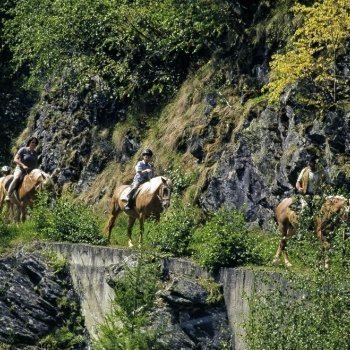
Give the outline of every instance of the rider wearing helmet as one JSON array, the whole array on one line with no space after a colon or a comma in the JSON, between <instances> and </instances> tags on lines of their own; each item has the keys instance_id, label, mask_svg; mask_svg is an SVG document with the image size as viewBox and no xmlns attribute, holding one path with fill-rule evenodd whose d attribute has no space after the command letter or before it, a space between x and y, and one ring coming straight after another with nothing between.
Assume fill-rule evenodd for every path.
<instances>
[{"instance_id":1,"label":"rider wearing helmet","mask_svg":"<svg viewBox=\"0 0 350 350\"><path fill-rule=\"evenodd\" d=\"M154 175L153 164L150 163L153 154L152 150L146 148L142 154L143 160L138 162L135 168L136 173L134 177L133 182L131 186L131 189L128 195L128 201L124 209L125 210L131 210L133 197L140 185L150 180Z\"/></svg>"},{"instance_id":2,"label":"rider wearing helmet","mask_svg":"<svg viewBox=\"0 0 350 350\"><path fill-rule=\"evenodd\" d=\"M2 174L5 176L9 175L11 171L11 168L8 166L6 165L2 167L1 170Z\"/></svg>"}]
</instances>

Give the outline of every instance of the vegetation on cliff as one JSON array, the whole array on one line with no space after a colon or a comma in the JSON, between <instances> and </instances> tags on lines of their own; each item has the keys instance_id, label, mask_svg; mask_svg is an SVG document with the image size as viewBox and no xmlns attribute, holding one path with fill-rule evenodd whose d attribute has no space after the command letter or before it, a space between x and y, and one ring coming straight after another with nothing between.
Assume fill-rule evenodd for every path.
<instances>
[{"instance_id":1,"label":"vegetation on cliff","mask_svg":"<svg viewBox=\"0 0 350 350\"><path fill-rule=\"evenodd\" d=\"M0 90L0 162L11 160L10 143L18 135L30 110L27 128L18 140L18 145L33 131L42 141L42 166L53 175L62 193L71 185L88 204L99 205L98 210L63 197L51 207L39 201L31 214L31 220L19 228L0 222L1 245L5 247L20 240L49 239L98 244L106 244L101 234L100 220L116 183L131 182L134 164L144 144L153 148L159 172L173 178L175 195L170 209L158 223L147 222L145 248L177 256L191 256L208 269L215 271L222 266L257 265L270 269L269 262L277 243L276 235L247 224L246 220L267 227L277 200L291 192L297 172L306 159L306 144L313 144L324 151L324 159L349 175L349 140L347 134L349 117L349 2L344 0L324 1L302 0L255 1L197 0L193 1L157 0L73 0L6 0L0 6L0 35L1 41ZM311 284L310 297L319 287L320 278L311 268L320 261L319 246L309 231L308 236L299 235L292 240L289 251L295 254L296 266L318 278ZM251 336L251 349L274 348L283 332L284 313L279 319L283 328L275 327L276 337L269 337L268 328L261 328L265 343ZM126 220L121 218L112 235L112 244L124 244ZM330 350L337 343L330 340L332 334L340 339L344 329L331 322L332 329L326 333ZM268 305L253 322L263 323L276 311ZM342 269L341 244L334 247L335 268ZM283 340L297 340L298 332L308 329L302 326ZM333 310L341 305L335 302L325 317L334 318ZM281 102L281 110L267 103ZM336 301L343 296L328 294ZM299 310L292 315L296 320L299 316ZM344 324L350 322L342 313ZM320 324L309 322L314 329ZM206 199L201 195L210 190ZM283 297L275 302L284 304ZM230 200L231 208L224 207Z\"/></svg>"}]
</instances>

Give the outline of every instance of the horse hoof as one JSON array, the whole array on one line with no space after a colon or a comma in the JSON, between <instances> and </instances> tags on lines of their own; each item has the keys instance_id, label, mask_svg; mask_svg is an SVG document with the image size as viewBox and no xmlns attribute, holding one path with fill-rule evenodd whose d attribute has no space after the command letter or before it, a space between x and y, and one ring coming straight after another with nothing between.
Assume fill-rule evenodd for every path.
<instances>
[{"instance_id":1,"label":"horse hoof","mask_svg":"<svg viewBox=\"0 0 350 350\"><path fill-rule=\"evenodd\" d=\"M274 265L277 265L278 263L278 258L274 258L272 261L273 266Z\"/></svg>"},{"instance_id":2,"label":"horse hoof","mask_svg":"<svg viewBox=\"0 0 350 350\"><path fill-rule=\"evenodd\" d=\"M132 242L131 241L130 239L128 242L129 249L130 248L132 248L134 246Z\"/></svg>"},{"instance_id":3,"label":"horse hoof","mask_svg":"<svg viewBox=\"0 0 350 350\"><path fill-rule=\"evenodd\" d=\"M286 262L285 265L287 268L291 268L292 266L293 265L289 262Z\"/></svg>"}]
</instances>

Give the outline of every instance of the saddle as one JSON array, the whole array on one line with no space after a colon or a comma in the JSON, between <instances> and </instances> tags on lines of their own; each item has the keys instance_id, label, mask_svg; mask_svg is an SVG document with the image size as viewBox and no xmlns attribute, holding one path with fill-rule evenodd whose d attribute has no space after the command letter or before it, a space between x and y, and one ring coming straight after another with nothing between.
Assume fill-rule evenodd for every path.
<instances>
[{"instance_id":1,"label":"saddle","mask_svg":"<svg viewBox=\"0 0 350 350\"><path fill-rule=\"evenodd\" d=\"M129 201L129 197L128 197L131 191L132 187L133 186L128 186L121 194L121 198L120 196L121 201L125 202L125 203ZM138 194L140 193L142 185L141 186L137 188L137 189L130 200L133 202L136 200Z\"/></svg>"}]
</instances>

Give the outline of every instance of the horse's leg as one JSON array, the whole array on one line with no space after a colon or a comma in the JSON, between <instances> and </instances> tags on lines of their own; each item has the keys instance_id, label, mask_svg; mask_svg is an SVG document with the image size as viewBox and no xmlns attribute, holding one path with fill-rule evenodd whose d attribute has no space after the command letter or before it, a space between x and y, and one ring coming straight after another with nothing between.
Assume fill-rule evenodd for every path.
<instances>
[{"instance_id":1,"label":"horse's leg","mask_svg":"<svg viewBox=\"0 0 350 350\"><path fill-rule=\"evenodd\" d=\"M27 205L22 202L22 205L20 207L20 217L22 224L26 219L26 215Z\"/></svg>"},{"instance_id":2,"label":"horse's leg","mask_svg":"<svg viewBox=\"0 0 350 350\"><path fill-rule=\"evenodd\" d=\"M282 251L284 258L284 263L286 267L291 267L292 265L289 260L289 257L286 249L287 243L287 237L284 237L281 242L282 242L283 246Z\"/></svg>"},{"instance_id":3,"label":"horse's leg","mask_svg":"<svg viewBox=\"0 0 350 350\"><path fill-rule=\"evenodd\" d=\"M319 240L321 244L322 257L323 259L324 264L324 268L327 269L329 268L329 254L330 244L327 240L325 236L323 234L321 226L322 226L322 223L317 223L316 226L316 235Z\"/></svg>"},{"instance_id":4,"label":"horse's leg","mask_svg":"<svg viewBox=\"0 0 350 350\"><path fill-rule=\"evenodd\" d=\"M136 218L131 216L129 216L127 232L128 238L128 245L130 248L133 247L132 241L131 239L132 233L132 229L134 224L136 220Z\"/></svg>"},{"instance_id":5,"label":"horse's leg","mask_svg":"<svg viewBox=\"0 0 350 350\"><path fill-rule=\"evenodd\" d=\"M112 200L111 206L111 210L107 224L104 229L104 233L107 234L107 238L108 242L110 242L111 232L114 226L116 218L117 218L121 211L119 206L115 200Z\"/></svg>"},{"instance_id":6,"label":"horse's leg","mask_svg":"<svg viewBox=\"0 0 350 350\"><path fill-rule=\"evenodd\" d=\"M278 228L282 235L282 237L279 244L275 255L272 262L273 264L277 264L284 249L286 245L286 236L285 238L287 231L285 225L282 224L282 223L278 223Z\"/></svg>"},{"instance_id":7,"label":"horse's leg","mask_svg":"<svg viewBox=\"0 0 350 350\"><path fill-rule=\"evenodd\" d=\"M145 218L144 215L141 214L140 217L139 222L140 220L140 230L139 243L139 247L141 247L143 241L144 225Z\"/></svg>"}]
</instances>

